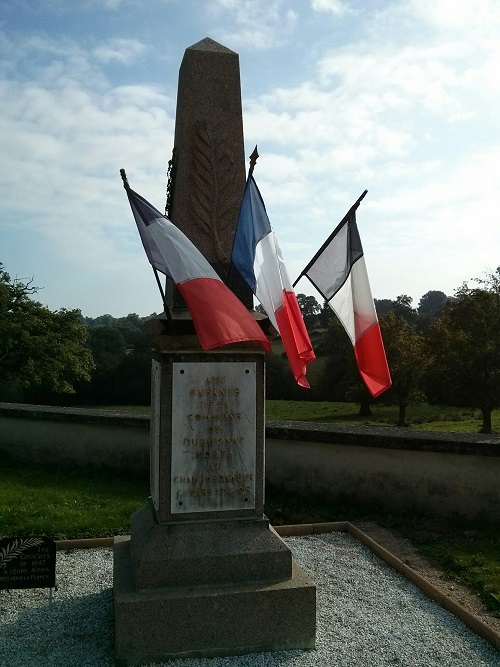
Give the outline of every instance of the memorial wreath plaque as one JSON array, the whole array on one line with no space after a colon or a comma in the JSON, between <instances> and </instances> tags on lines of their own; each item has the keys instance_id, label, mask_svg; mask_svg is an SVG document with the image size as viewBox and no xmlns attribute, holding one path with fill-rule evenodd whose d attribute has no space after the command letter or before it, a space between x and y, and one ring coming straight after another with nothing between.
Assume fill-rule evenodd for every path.
<instances>
[{"instance_id":1,"label":"memorial wreath plaque","mask_svg":"<svg viewBox=\"0 0 500 667\"><path fill-rule=\"evenodd\" d=\"M49 588L55 587L56 546L54 541L44 537L14 537L0 539L0 589Z\"/></svg>"}]
</instances>

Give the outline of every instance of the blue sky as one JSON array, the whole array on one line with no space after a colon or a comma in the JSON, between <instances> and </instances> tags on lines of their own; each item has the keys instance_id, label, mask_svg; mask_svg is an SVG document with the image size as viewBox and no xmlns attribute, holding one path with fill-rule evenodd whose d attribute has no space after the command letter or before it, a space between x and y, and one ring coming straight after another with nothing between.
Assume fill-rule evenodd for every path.
<instances>
[{"instance_id":1,"label":"blue sky","mask_svg":"<svg viewBox=\"0 0 500 667\"><path fill-rule=\"evenodd\" d=\"M88 317L108 313L118 317L134 312L142 316L162 309L156 283L143 251L118 173L124 166L132 187L162 211L165 203L166 170L173 146L178 69L185 49L207 35L240 54L246 156L258 143L260 157L254 173L284 255L290 277L295 278L365 188L369 191L358 211L358 223L374 298L395 298L402 293L414 297L414 306L429 289L451 294L464 282L494 270L500 264L498 215L500 210L500 4L495 0L436 0L430 4L417 0L70 0L2 0L0 18L0 260L12 277L31 278L42 288L37 298L51 309L78 308ZM317 296L304 277L295 290Z\"/></svg>"}]
</instances>

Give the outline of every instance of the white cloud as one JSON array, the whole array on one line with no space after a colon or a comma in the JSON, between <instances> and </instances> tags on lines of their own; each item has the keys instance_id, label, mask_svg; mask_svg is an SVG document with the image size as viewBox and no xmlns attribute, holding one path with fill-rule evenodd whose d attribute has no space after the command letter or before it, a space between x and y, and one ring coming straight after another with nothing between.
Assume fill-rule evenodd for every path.
<instances>
[{"instance_id":1,"label":"white cloud","mask_svg":"<svg viewBox=\"0 0 500 667\"><path fill-rule=\"evenodd\" d=\"M292 3L281 0L212 0L199 10L195 0L180 0L173 4L171 32L184 20L190 28L168 44L169 64L166 75L141 70L151 41L151 24L138 31L131 24L116 38L115 28L95 35L49 38L49 32L19 33L20 37L0 36L0 73L2 177L0 183L2 249L17 258L11 272L32 275L31 258L39 255L37 282L56 292L71 270L81 283L75 301L89 314L154 310L139 300L136 308L125 296L141 286L150 293L155 290L117 173L125 166L132 186L161 210L165 199L165 174L174 128L174 101L164 93L164 81L174 91L178 67L173 54L182 55L182 47L208 33L237 50L244 45L253 46L253 57L240 63L245 80L243 106L247 156L257 142L261 156L254 172L293 279L364 189L369 191L357 215L375 297L391 299L404 292L418 298L429 289L441 289L449 294L465 280L497 265L498 243L492 218L500 205L497 182L500 152L497 111L500 105L500 5L484 0L423 3L413 0L389 3L353 0L344 4L326 0ZM88 20L90 8L117 8L120 0L90 1L83 6ZM293 42L293 48L277 50L273 59L263 50ZM342 32L331 31L331 21L342 18ZM158 86L134 84L157 77ZM206 30L207 12L217 31ZM133 14L139 0L125 0ZM167 0L155 3L155 11L170 4ZM269 80L279 81L279 86L269 90ZM127 70L109 66L118 64L128 64ZM157 48L157 61L166 54Z\"/></svg>"},{"instance_id":2,"label":"white cloud","mask_svg":"<svg viewBox=\"0 0 500 667\"><path fill-rule=\"evenodd\" d=\"M139 249L121 186L119 169L126 166L132 183L161 208L165 195L165 183L161 182L166 166L166 157L172 144L173 118L167 111L173 107L172 101L152 86L114 86L104 83L101 75L92 78L101 82L98 90L89 85L86 78L80 79L81 66L73 69L74 59L65 60L56 45L51 49L43 42L44 51L52 53L54 58L44 69L45 76L38 77L39 69L33 68L31 77L18 82L5 78L0 81L3 121L0 127L0 152L4 158L4 176L0 186L3 212L8 224L21 231L31 229L37 237L43 237L61 257L83 268L96 262L124 269L132 248ZM90 56L79 52L80 58L86 62L85 68L93 73ZM55 69L60 73L56 79L49 80L46 73Z\"/></svg>"},{"instance_id":3,"label":"white cloud","mask_svg":"<svg viewBox=\"0 0 500 667\"><path fill-rule=\"evenodd\" d=\"M139 57L143 55L147 49L146 45L135 39L127 39L113 38L102 44L93 51L94 56L100 61L104 63L108 63L114 61L124 64L128 64L134 61Z\"/></svg>"},{"instance_id":4,"label":"white cloud","mask_svg":"<svg viewBox=\"0 0 500 667\"><path fill-rule=\"evenodd\" d=\"M346 13L347 9L346 5L340 0L311 0L311 6L314 11L321 12L327 12L336 15L341 15Z\"/></svg>"},{"instance_id":5,"label":"white cloud","mask_svg":"<svg viewBox=\"0 0 500 667\"><path fill-rule=\"evenodd\" d=\"M424 4L418 0L410 0L408 7L411 12L421 20L443 33L455 33L460 30L467 39L473 41L480 36L484 39L488 39L496 35L500 22L500 7L496 0L462 0L458 3L454 0L436 0L432 3Z\"/></svg>"},{"instance_id":6,"label":"white cloud","mask_svg":"<svg viewBox=\"0 0 500 667\"><path fill-rule=\"evenodd\" d=\"M483 32L486 42L467 37L467 21L477 24L470 13L446 25L441 14L426 16L421 3L401 3L370 17L371 23L359 40L329 50L318 61L316 79L291 87L282 86L245 102L245 128L248 144L258 142L262 155L256 176L267 196L266 201L275 229L287 229L287 264L299 271L365 187L370 191L360 211L362 238L374 278L372 287L376 298L394 298L400 293L412 294L416 300L427 290L441 289L450 295L462 281L497 263L497 234L490 218L500 205L496 179L500 162L500 148L498 128L499 87L500 45L490 40L491 30ZM481 2L481 8L492 22L497 21L492 3ZM301 246L297 231L302 220L308 233Z\"/></svg>"},{"instance_id":7,"label":"white cloud","mask_svg":"<svg viewBox=\"0 0 500 667\"><path fill-rule=\"evenodd\" d=\"M218 18L218 30L222 40L235 45L239 48L247 46L260 50L265 50L273 48L283 43L293 31L297 22L298 14L283 0L212 0L212 10Z\"/></svg>"}]
</instances>

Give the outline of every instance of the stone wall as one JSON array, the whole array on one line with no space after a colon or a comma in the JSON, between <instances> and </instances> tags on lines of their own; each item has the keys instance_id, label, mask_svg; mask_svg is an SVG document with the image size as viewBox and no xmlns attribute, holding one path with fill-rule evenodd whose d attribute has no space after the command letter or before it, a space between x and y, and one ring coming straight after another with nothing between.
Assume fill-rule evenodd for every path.
<instances>
[{"instance_id":1,"label":"stone wall","mask_svg":"<svg viewBox=\"0 0 500 667\"><path fill-rule=\"evenodd\" d=\"M331 425L315 425L293 422L267 422L266 435L266 480L274 486L296 492L301 495L313 494L325 498L345 498L373 508L395 513L403 511L426 516L461 514L468 517L486 516L500 520L500 437L496 435L440 433L394 428Z\"/></svg>"},{"instance_id":2,"label":"stone wall","mask_svg":"<svg viewBox=\"0 0 500 667\"><path fill-rule=\"evenodd\" d=\"M32 462L65 466L88 466L103 468L125 469L147 474L149 470L149 415L101 410L55 407L0 403L0 454L4 452L20 460Z\"/></svg>"},{"instance_id":3,"label":"stone wall","mask_svg":"<svg viewBox=\"0 0 500 667\"><path fill-rule=\"evenodd\" d=\"M473 517L481 514L500 520L500 437L495 435L436 433L403 429L268 421L266 425L266 480L268 484L304 495L314 495L333 500L341 497L394 513L404 510L425 515L443 515L460 514ZM71 408L62 408L0 403L0 455L10 455L20 460L66 466L89 466L133 471L147 476L149 467L149 415Z\"/></svg>"}]
</instances>

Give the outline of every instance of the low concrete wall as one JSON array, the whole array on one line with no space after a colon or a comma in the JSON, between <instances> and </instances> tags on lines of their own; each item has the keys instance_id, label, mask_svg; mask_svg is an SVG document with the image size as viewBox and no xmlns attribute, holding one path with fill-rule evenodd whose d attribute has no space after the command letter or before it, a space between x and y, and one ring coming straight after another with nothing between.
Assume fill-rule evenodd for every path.
<instances>
[{"instance_id":1,"label":"low concrete wall","mask_svg":"<svg viewBox=\"0 0 500 667\"><path fill-rule=\"evenodd\" d=\"M500 521L500 438L496 435L489 435L427 432L402 429L318 425L290 422L268 422L266 432L266 481L278 488L284 488L304 496L311 494L327 499L346 498L362 505L395 513L406 511L410 513L429 516L458 514L471 517L483 515Z\"/></svg>"},{"instance_id":2,"label":"low concrete wall","mask_svg":"<svg viewBox=\"0 0 500 667\"><path fill-rule=\"evenodd\" d=\"M149 415L110 411L0 403L0 451L12 456L20 460L66 466L79 466L128 470L148 474L149 468Z\"/></svg>"},{"instance_id":3,"label":"low concrete wall","mask_svg":"<svg viewBox=\"0 0 500 667\"><path fill-rule=\"evenodd\" d=\"M485 515L500 521L500 439L498 435L438 433L400 429L268 421L266 425L266 482L306 496L311 494L332 500L344 497L367 506L374 506L396 513L403 510L423 515L442 515L461 514L467 516ZM147 475L149 467L149 416L129 413L0 403L0 455L7 454L21 460L67 466L88 466L127 470Z\"/></svg>"}]
</instances>

